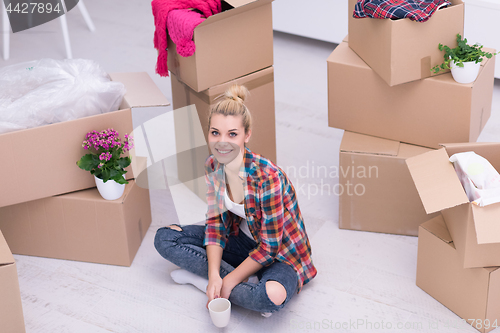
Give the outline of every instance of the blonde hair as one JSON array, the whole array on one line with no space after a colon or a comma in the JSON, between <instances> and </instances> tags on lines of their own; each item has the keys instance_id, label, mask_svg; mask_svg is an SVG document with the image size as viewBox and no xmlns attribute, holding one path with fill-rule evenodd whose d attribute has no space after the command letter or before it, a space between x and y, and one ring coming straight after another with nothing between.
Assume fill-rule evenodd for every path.
<instances>
[{"instance_id":1,"label":"blonde hair","mask_svg":"<svg viewBox=\"0 0 500 333\"><path fill-rule=\"evenodd\" d=\"M215 104L211 105L208 117L208 128L210 131L210 126L212 115L217 114L236 116L241 115L242 117L242 124L245 130L246 135L251 128L252 122L252 118L250 113L244 102L249 93L248 89L245 86L234 84L214 100L218 100Z\"/></svg>"}]
</instances>

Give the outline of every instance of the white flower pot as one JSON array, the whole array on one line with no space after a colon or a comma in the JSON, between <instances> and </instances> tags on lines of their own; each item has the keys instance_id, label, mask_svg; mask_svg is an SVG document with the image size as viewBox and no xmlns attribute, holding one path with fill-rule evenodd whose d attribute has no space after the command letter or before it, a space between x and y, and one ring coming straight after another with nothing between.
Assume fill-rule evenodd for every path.
<instances>
[{"instance_id":1,"label":"white flower pot","mask_svg":"<svg viewBox=\"0 0 500 333\"><path fill-rule=\"evenodd\" d=\"M474 82L478 75L481 63L477 63L477 64L473 61L468 62L464 62L464 67L460 67L456 65L454 61L450 62L451 71L452 75L455 81L459 83L466 84Z\"/></svg>"},{"instance_id":2,"label":"white flower pot","mask_svg":"<svg viewBox=\"0 0 500 333\"><path fill-rule=\"evenodd\" d=\"M102 179L100 179L95 176L94 176L97 187L98 190L102 197L107 200L115 200L120 198L123 194L125 188L125 184L119 184L117 183L113 180L108 180L105 184Z\"/></svg>"}]
</instances>

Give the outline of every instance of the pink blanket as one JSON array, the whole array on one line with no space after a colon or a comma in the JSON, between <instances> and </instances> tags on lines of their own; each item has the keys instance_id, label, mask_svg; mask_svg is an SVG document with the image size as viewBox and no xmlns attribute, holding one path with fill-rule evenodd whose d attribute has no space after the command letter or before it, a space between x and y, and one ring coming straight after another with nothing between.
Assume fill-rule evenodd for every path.
<instances>
[{"instance_id":1,"label":"pink blanket","mask_svg":"<svg viewBox=\"0 0 500 333\"><path fill-rule=\"evenodd\" d=\"M158 55L156 67L156 72L161 76L168 76L167 57L167 22L170 11L178 9L195 9L201 12L205 18L221 12L221 7L220 0L152 0L152 9L155 23L154 46L158 51Z\"/></svg>"},{"instance_id":2,"label":"pink blanket","mask_svg":"<svg viewBox=\"0 0 500 333\"><path fill-rule=\"evenodd\" d=\"M195 52L195 44L193 40L194 28L206 19L198 12L187 9L171 10L167 17L167 30L170 37L176 45L176 49L178 54L184 57L192 56Z\"/></svg>"}]
</instances>

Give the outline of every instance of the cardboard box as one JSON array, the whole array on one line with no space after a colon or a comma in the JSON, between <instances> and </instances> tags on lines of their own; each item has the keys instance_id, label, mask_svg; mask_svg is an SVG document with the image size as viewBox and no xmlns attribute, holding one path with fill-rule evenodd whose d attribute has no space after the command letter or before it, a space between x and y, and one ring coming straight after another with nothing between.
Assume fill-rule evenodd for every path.
<instances>
[{"instance_id":1,"label":"cardboard box","mask_svg":"<svg viewBox=\"0 0 500 333\"><path fill-rule=\"evenodd\" d=\"M17 333L25 332L25 328L22 305L18 280L17 270L15 261L5 240L1 231L0 232L0 323L2 332Z\"/></svg>"},{"instance_id":2,"label":"cardboard box","mask_svg":"<svg viewBox=\"0 0 500 333\"><path fill-rule=\"evenodd\" d=\"M82 148L82 142L89 131L95 130L99 131L111 127L118 131L121 137L126 133L133 131L131 109L136 107L153 106L165 106L170 104L147 73L117 73L111 75L112 80L124 83L127 92L119 110L112 112L15 132L0 134L0 176L0 207L93 187L95 187L94 177L90 173L80 169L75 163L87 152ZM127 175L129 179L134 178L133 170L129 166Z\"/></svg>"},{"instance_id":3,"label":"cardboard box","mask_svg":"<svg viewBox=\"0 0 500 333\"><path fill-rule=\"evenodd\" d=\"M190 57L182 57L177 54L175 45L169 38L167 46L168 52L168 69L179 79L197 92L203 91L209 88L273 65L273 49L272 0L226 0L221 2L223 12L209 17L194 29L193 39L196 46L196 52Z\"/></svg>"},{"instance_id":4,"label":"cardboard box","mask_svg":"<svg viewBox=\"0 0 500 333\"><path fill-rule=\"evenodd\" d=\"M0 208L0 227L13 253L18 254L99 263L127 266L131 265L151 222L151 214L149 194L149 190L141 188L132 180L126 186L123 196L119 199L112 201L104 200L95 188L47 198Z\"/></svg>"},{"instance_id":5,"label":"cardboard box","mask_svg":"<svg viewBox=\"0 0 500 333\"><path fill-rule=\"evenodd\" d=\"M339 203L340 209L339 228L415 236L418 236L418 226L439 213L427 215L424 209L405 162L407 158L428 152L430 149L418 146L405 144L397 141L378 138L346 131L341 142L339 164Z\"/></svg>"},{"instance_id":6,"label":"cardboard box","mask_svg":"<svg viewBox=\"0 0 500 333\"><path fill-rule=\"evenodd\" d=\"M276 163L276 136L275 113L274 82L274 67L269 67L262 70L208 89L201 92L196 92L178 80L176 76L172 75L171 79L173 106L175 110L194 104L198 115L205 140L208 138L208 117L210 105L214 104L216 98L222 94L234 83L245 86L250 93L245 102L252 116L252 135L247 145L249 149L271 160ZM208 147L202 147L188 152L191 156L184 155L178 159L179 180L185 184L203 200L206 201L206 186L204 178L204 162L210 154ZM185 133L180 136L176 131L178 151L184 151L185 147L180 147L179 141L185 142ZM174 114L177 127L186 122ZM185 161L199 161L194 165ZM199 133L192 133L192 136L199 136Z\"/></svg>"},{"instance_id":7,"label":"cardboard box","mask_svg":"<svg viewBox=\"0 0 500 333\"><path fill-rule=\"evenodd\" d=\"M493 72L495 64L495 58L483 60L478 78L472 84L460 84L455 82L449 72L422 80L396 86L390 87L360 58L344 42L339 44L328 58L328 100L329 126L365 134L438 149L439 143L450 142L475 142L490 116L494 81Z\"/></svg>"},{"instance_id":8,"label":"cardboard box","mask_svg":"<svg viewBox=\"0 0 500 333\"><path fill-rule=\"evenodd\" d=\"M275 114L274 81L274 67L269 67L255 73L215 86L201 92L196 92L178 80L176 76L172 76L171 80L172 90L173 108L177 109L194 104L196 107L205 138L208 138L208 117L210 105L215 104L215 98L221 95L233 84L245 85L250 93L245 102L252 116L252 135L247 146L253 151L275 162L276 162L276 137Z\"/></svg>"},{"instance_id":9,"label":"cardboard box","mask_svg":"<svg viewBox=\"0 0 500 333\"><path fill-rule=\"evenodd\" d=\"M470 203L452 164L448 158L454 154L460 152L473 151L485 158L498 170L500 170L500 143L470 143L468 144L450 144L441 149L410 158L406 161L412 177L425 209L427 213L441 211L458 253L462 260L464 268L496 266L500 266L500 225L498 221L500 217L500 203L480 207Z\"/></svg>"},{"instance_id":10,"label":"cardboard box","mask_svg":"<svg viewBox=\"0 0 500 333\"><path fill-rule=\"evenodd\" d=\"M500 300L498 296L500 292L500 267L473 268L467 269L462 268L462 260L455 248L451 237L441 216L437 216L419 227L418 247L417 270L416 284L419 287L481 332L488 332L500 325ZM458 319L445 322L450 328L460 328Z\"/></svg>"},{"instance_id":11,"label":"cardboard box","mask_svg":"<svg viewBox=\"0 0 500 333\"><path fill-rule=\"evenodd\" d=\"M431 68L442 63L444 52L438 49L439 43L453 47L457 46L456 36L459 32L464 37L464 5L462 0L451 0L452 5L437 11L425 22L417 22L406 19L393 20L389 19L377 19L367 18L357 19L352 16L357 0L349 0L349 14L348 22L349 46L390 86L396 85L429 77L431 76Z\"/></svg>"}]
</instances>

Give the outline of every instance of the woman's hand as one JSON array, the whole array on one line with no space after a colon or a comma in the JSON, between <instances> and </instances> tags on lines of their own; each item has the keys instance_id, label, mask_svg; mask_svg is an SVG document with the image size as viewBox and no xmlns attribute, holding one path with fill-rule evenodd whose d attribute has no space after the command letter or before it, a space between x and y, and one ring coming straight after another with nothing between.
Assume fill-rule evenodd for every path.
<instances>
[{"instance_id":1,"label":"woman's hand","mask_svg":"<svg viewBox=\"0 0 500 333\"><path fill-rule=\"evenodd\" d=\"M227 275L226 275L222 281L221 297L224 298L228 299L234 287L240 283L241 282L232 272Z\"/></svg>"},{"instance_id":2,"label":"woman's hand","mask_svg":"<svg viewBox=\"0 0 500 333\"><path fill-rule=\"evenodd\" d=\"M222 279L219 272L223 250L219 245L207 245L206 249L207 253L208 263L208 274L209 282L207 288L206 294L208 298L207 307L208 309L208 303L215 298L220 297L222 285Z\"/></svg>"},{"instance_id":3,"label":"woman's hand","mask_svg":"<svg viewBox=\"0 0 500 333\"><path fill-rule=\"evenodd\" d=\"M207 304L206 305L208 310L208 303L214 299L220 297L221 297L221 291L223 284L223 280L220 276L219 274L215 274L209 278L209 282L207 287L206 294L208 298Z\"/></svg>"}]
</instances>

